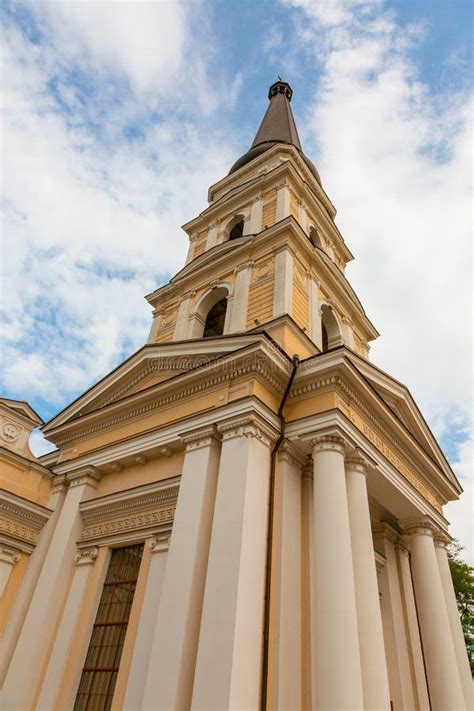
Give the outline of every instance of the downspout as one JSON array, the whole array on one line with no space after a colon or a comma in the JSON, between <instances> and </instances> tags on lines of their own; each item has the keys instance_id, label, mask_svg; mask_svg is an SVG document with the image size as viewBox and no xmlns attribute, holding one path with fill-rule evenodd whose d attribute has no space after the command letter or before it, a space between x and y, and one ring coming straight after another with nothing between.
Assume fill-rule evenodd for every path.
<instances>
[{"instance_id":1,"label":"downspout","mask_svg":"<svg viewBox=\"0 0 474 711\"><path fill-rule=\"evenodd\" d=\"M276 456L285 436L285 418L283 413L299 363L299 357L295 354L292 359L292 370L278 410L278 416L280 424L280 432L271 453L270 468L270 478L268 524L268 538L266 558L266 569L264 611L263 640L262 681L261 706L261 711L267 711L268 687L269 652L270 606L273 541L274 506L275 482Z\"/></svg>"}]
</instances>

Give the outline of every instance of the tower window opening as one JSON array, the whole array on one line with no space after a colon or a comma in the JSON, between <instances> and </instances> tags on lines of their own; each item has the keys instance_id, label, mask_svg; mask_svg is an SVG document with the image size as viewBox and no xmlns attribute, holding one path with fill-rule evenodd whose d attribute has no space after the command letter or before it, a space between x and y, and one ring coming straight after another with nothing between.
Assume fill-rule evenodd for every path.
<instances>
[{"instance_id":1,"label":"tower window opening","mask_svg":"<svg viewBox=\"0 0 474 711\"><path fill-rule=\"evenodd\" d=\"M229 233L229 240L237 239L241 237L242 237L243 233L244 225L244 221L245 220L241 219L233 226Z\"/></svg>"},{"instance_id":2,"label":"tower window opening","mask_svg":"<svg viewBox=\"0 0 474 711\"><path fill-rule=\"evenodd\" d=\"M315 227L311 227L309 233L310 240L315 247L323 248L323 246L321 238L316 228Z\"/></svg>"},{"instance_id":3,"label":"tower window opening","mask_svg":"<svg viewBox=\"0 0 474 711\"><path fill-rule=\"evenodd\" d=\"M323 322L322 324L322 351L325 352L328 350L328 337L327 330Z\"/></svg>"},{"instance_id":4,"label":"tower window opening","mask_svg":"<svg viewBox=\"0 0 474 711\"><path fill-rule=\"evenodd\" d=\"M210 310L207 315L204 328L203 337L214 337L222 335L224 331L224 326L227 307L227 298L223 298L216 303Z\"/></svg>"},{"instance_id":5,"label":"tower window opening","mask_svg":"<svg viewBox=\"0 0 474 711\"><path fill-rule=\"evenodd\" d=\"M343 342L339 325L335 315L331 307L327 305L323 305L321 310L322 320L322 348L323 352L341 345Z\"/></svg>"}]
</instances>

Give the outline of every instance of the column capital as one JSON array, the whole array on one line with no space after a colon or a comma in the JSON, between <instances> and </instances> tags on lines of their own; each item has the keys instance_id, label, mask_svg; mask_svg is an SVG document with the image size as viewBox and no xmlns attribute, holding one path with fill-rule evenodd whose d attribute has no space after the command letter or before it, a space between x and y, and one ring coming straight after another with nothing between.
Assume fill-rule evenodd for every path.
<instances>
[{"instance_id":1,"label":"column capital","mask_svg":"<svg viewBox=\"0 0 474 711\"><path fill-rule=\"evenodd\" d=\"M98 546L93 546L91 547L78 549L75 558L75 562L77 566L86 565L92 565L94 564L98 554Z\"/></svg>"},{"instance_id":2,"label":"column capital","mask_svg":"<svg viewBox=\"0 0 474 711\"><path fill-rule=\"evenodd\" d=\"M334 434L324 434L316 436L310 440L311 447L314 452L325 451L335 451L344 455L346 445L345 441L341 436Z\"/></svg>"},{"instance_id":3,"label":"column capital","mask_svg":"<svg viewBox=\"0 0 474 711\"><path fill-rule=\"evenodd\" d=\"M20 555L19 551L13 548L4 545L0 545L0 563L6 563L12 566L16 564L20 559Z\"/></svg>"},{"instance_id":4,"label":"column capital","mask_svg":"<svg viewBox=\"0 0 474 711\"><path fill-rule=\"evenodd\" d=\"M382 522L375 524L372 528L373 537L376 538L389 540L391 543L396 544L400 541L400 535L391 525L386 522Z\"/></svg>"},{"instance_id":5,"label":"column capital","mask_svg":"<svg viewBox=\"0 0 474 711\"><path fill-rule=\"evenodd\" d=\"M253 415L249 415L222 422L217 427L218 431L222 434L223 441L238 438L246 437L255 438L262 441L268 448L276 438L277 434L273 427L272 427L260 419Z\"/></svg>"},{"instance_id":6,"label":"column capital","mask_svg":"<svg viewBox=\"0 0 474 711\"><path fill-rule=\"evenodd\" d=\"M51 494L57 494L65 492L67 489L67 477L64 473L60 475L55 475L52 482L52 489Z\"/></svg>"},{"instance_id":7,"label":"column capital","mask_svg":"<svg viewBox=\"0 0 474 711\"><path fill-rule=\"evenodd\" d=\"M280 460L286 461L290 463L299 467L303 467L306 462L305 456L301 455L297 448L289 440L285 439L281 444L278 450L278 456Z\"/></svg>"},{"instance_id":8,"label":"column capital","mask_svg":"<svg viewBox=\"0 0 474 711\"><path fill-rule=\"evenodd\" d=\"M151 550L152 554L157 553L168 552L169 548L171 532L157 534L148 540L148 544Z\"/></svg>"},{"instance_id":9,"label":"column capital","mask_svg":"<svg viewBox=\"0 0 474 711\"><path fill-rule=\"evenodd\" d=\"M96 487L101 478L102 474L95 466L86 466L67 473L67 481L70 488L86 485L88 485L94 488Z\"/></svg>"},{"instance_id":10,"label":"column capital","mask_svg":"<svg viewBox=\"0 0 474 711\"><path fill-rule=\"evenodd\" d=\"M424 535L433 538L440 530L436 523L428 516L423 516L405 520L399 523L406 534L410 536L415 535Z\"/></svg>"},{"instance_id":11,"label":"column capital","mask_svg":"<svg viewBox=\"0 0 474 711\"><path fill-rule=\"evenodd\" d=\"M302 469L302 478L305 479L313 479L314 473L314 464L311 456L307 456L303 464Z\"/></svg>"},{"instance_id":12,"label":"column capital","mask_svg":"<svg viewBox=\"0 0 474 711\"><path fill-rule=\"evenodd\" d=\"M435 547L445 548L453 541L450 535L446 532L439 528L434 534L434 539Z\"/></svg>"},{"instance_id":13,"label":"column capital","mask_svg":"<svg viewBox=\"0 0 474 711\"><path fill-rule=\"evenodd\" d=\"M345 458L345 462L346 468L349 468L354 471L361 473L366 477L367 473L368 459L365 457L360 449L355 449L348 453Z\"/></svg>"},{"instance_id":14,"label":"column capital","mask_svg":"<svg viewBox=\"0 0 474 711\"><path fill-rule=\"evenodd\" d=\"M215 442L220 441L221 436L215 425L210 425L204 427L198 428L180 436L180 440L185 444L186 451L193 451L205 447L209 447Z\"/></svg>"}]
</instances>

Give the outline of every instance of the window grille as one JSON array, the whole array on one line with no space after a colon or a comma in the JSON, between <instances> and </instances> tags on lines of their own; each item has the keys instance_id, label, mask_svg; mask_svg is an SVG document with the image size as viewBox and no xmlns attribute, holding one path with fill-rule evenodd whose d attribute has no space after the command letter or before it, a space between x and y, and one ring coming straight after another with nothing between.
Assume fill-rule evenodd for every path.
<instances>
[{"instance_id":1,"label":"window grille","mask_svg":"<svg viewBox=\"0 0 474 711\"><path fill-rule=\"evenodd\" d=\"M113 549L85 661L73 711L108 711L111 706L133 600L143 551L143 544Z\"/></svg>"}]
</instances>

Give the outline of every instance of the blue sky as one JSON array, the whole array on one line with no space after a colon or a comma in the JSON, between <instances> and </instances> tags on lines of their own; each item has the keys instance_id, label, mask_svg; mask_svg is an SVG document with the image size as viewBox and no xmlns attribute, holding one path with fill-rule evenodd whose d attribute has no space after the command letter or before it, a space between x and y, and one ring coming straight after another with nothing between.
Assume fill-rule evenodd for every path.
<instances>
[{"instance_id":1,"label":"blue sky","mask_svg":"<svg viewBox=\"0 0 474 711\"><path fill-rule=\"evenodd\" d=\"M318 167L326 189L338 209L337 223L356 259L346 273L382 336L372 348L372 360L409 386L467 490L465 498L448 512L466 543L472 495L471 479L470 282L470 167L472 100L472 14L470 3L420 0L397 2L286 0L282 2L51 2L6 2L2 4L4 83L2 174L2 392L9 397L27 399L46 420L146 341L151 315L143 296L167 280L183 263L188 241L179 226L205 208L207 187L221 177L251 142L267 104L267 88L279 74L294 87L293 107L304 148ZM35 446L42 452L45 446L36 435Z\"/></svg>"}]
</instances>

